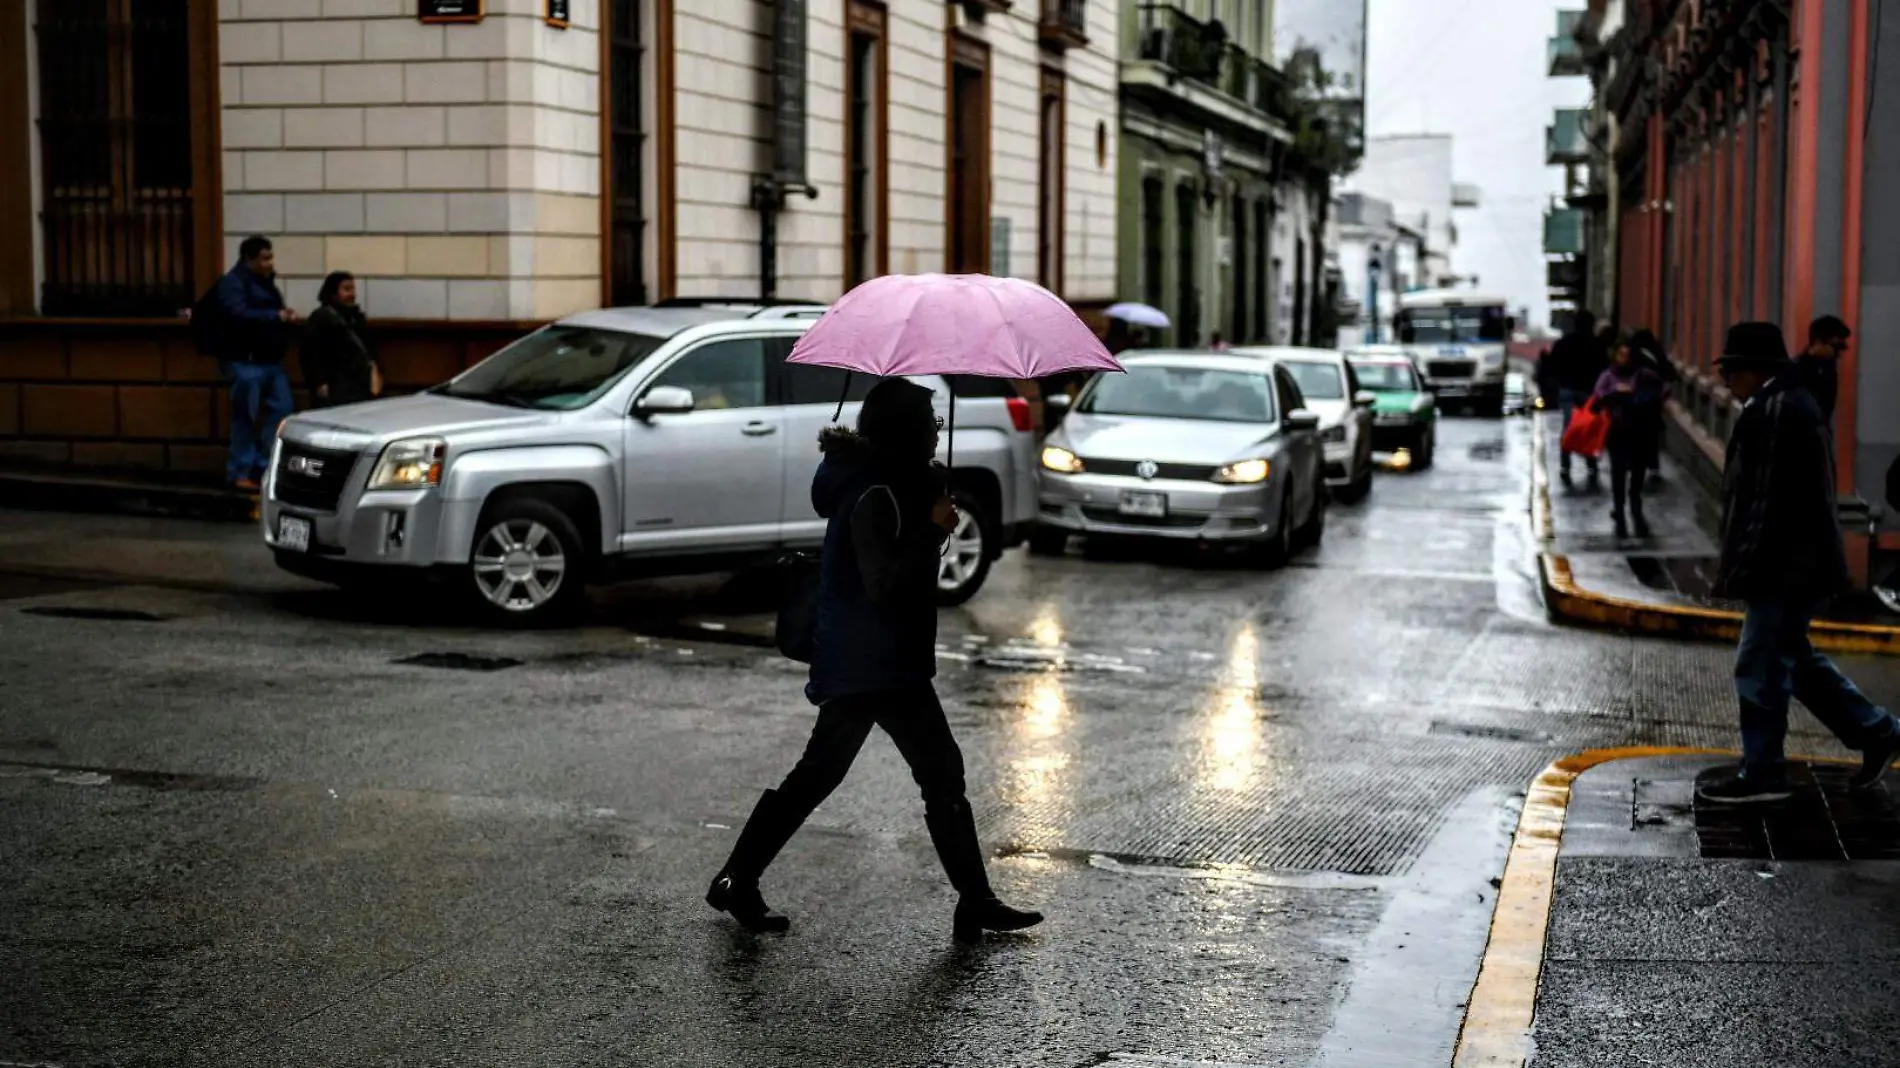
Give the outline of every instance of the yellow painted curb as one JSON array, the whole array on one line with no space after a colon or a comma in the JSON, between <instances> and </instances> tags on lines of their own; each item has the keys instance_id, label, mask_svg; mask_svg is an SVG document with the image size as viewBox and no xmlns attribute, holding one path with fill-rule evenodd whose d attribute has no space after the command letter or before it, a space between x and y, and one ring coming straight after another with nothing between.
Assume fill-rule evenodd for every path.
<instances>
[{"instance_id":1,"label":"yellow painted curb","mask_svg":"<svg viewBox=\"0 0 1900 1068\"><path fill-rule=\"evenodd\" d=\"M1553 619L1595 628L1732 644L1739 638L1743 617L1738 611L1644 602L1602 593L1577 585L1567 555L1547 550L1539 554L1540 573L1547 609ZM1808 631L1813 645L1824 652L1847 654L1900 655L1900 627L1815 620ZM1547 436L1540 417L1533 444L1533 523L1538 538L1547 543L1555 539L1547 465Z\"/></svg>"},{"instance_id":2,"label":"yellow painted curb","mask_svg":"<svg viewBox=\"0 0 1900 1068\"><path fill-rule=\"evenodd\" d=\"M1628 747L1590 750L1555 761L1536 777L1527 795L1505 867L1487 943L1454 1052L1453 1068L1522 1068L1527 1060L1554 888L1555 869L1573 781L1586 770L1616 760L1685 755L1735 755L1721 750L1661 747Z\"/></svg>"}]
</instances>

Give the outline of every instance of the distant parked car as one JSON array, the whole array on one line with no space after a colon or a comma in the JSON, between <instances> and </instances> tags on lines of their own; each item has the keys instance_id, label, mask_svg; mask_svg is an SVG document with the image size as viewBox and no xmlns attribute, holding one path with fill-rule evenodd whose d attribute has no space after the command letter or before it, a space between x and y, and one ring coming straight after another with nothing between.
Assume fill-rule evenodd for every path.
<instances>
[{"instance_id":1,"label":"distant parked car","mask_svg":"<svg viewBox=\"0 0 1900 1068\"><path fill-rule=\"evenodd\" d=\"M1047 438L1041 456L1039 525L1030 542L1034 552L1059 553L1072 534L1197 540L1258 547L1272 563L1284 562L1302 543L1317 544L1323 535L1326 512L1323 454L1317 437L1321 417L1309 410L1294 377L1287 370L1251 356L1148 351L1123 355L1126 373L1097 376L1082 392L1059 428Z\"/></svg>"},{"instance_id":2,"label":"distant parked car","mask_svg":"<svg viewBox=\"0 0 1900 1068\"><path fill-rule=\"evenodd\" d=\"M1395 346L1368 346L1348 354L1348 359L1362 388L1374 394L1372 442L1375 452L1395 454L1405 449L1413 469L1427 469L1434 464L1438 413L1435 397L1425 386L1413 361L1403 349Z\"/></svg>"},{"instance_id":3,"label":"distant parked car","mask_svg":"<svg viewBox=\"0 0 1900 1068\"><path fill-rule=\"evenodd\" d=\"M431 576L491 618L522 623L552 617L578 602L586 582L624 575L720 571L769 562L790 548L815 548L826 527L809 502L819 431L832 422L848 380L843 371L786 364L792 345L823 310L680 301L663 306L589 311L536 331L426 393L298 414L284 423L263 490L263 537L281 568L321 580L372 586L405 576ZM952 487L962 519L941 559L939 598L959 604L980 589L996 556L1024 539L1035 515L1036 451L1029 405L1001 380L959 380ZM849 425L874 378L854 376L842 418ZM916 380L948 399L944 379L925 375Z\"/></svg>"},{"instance_id":4,"label":"distant parked car","mask_svg":"<svg viewBox=\"0 0 1900 1068\"><path fill-rule=\"evenodd\" d=\"M1325 477L1334 497L1349 504L1364 499L1371 490L1374 470L1372 436L1374 395L1359 388L1355 373L1342 354L1332 350L1285 347L1248 347L1231 350L1236 354L1266 359L1285 369L1299 386L1308 408L1321 417L1320 437L1325 453Z\"/></svg>"}]
</instances>

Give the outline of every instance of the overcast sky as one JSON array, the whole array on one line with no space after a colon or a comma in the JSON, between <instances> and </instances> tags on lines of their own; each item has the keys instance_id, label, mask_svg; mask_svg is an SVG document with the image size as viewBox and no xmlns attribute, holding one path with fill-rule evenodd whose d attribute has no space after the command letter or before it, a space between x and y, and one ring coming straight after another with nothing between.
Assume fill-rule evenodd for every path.
<instances>
[{"instance_id":1,"label":"overcast sky","mask_svg":"<svg viewBox=\"0 0 1900 1068\"><path fill-rule=\"evenodd\" d=\"M1369 0L1367 54L1367 134L1446 133L1453 135L1455 180L1475 183L1484 191L1483 209L1458 212L1460 242L1453 259L1458 274L1479 274L1483 288L1510 293L1514 306L1529 305L1533 325L1548 322L1541 221L1551 195L1562 191L1561 170L1544 165L1544 134L1555 108L1587 103L1590 94L1587 80L1548 78L1546 41L1555 31L1557 9L1585 6L1578 0Z\"/></svg>"}]
</instances>

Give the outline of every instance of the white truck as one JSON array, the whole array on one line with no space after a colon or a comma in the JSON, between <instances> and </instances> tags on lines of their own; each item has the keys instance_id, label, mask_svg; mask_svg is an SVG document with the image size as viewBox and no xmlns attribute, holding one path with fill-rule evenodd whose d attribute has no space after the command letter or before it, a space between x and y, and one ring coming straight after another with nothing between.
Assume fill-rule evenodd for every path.
<instances>
[{"instance_id":1,"label":"white truck","mask_svg":"<svg viewBox=\"0 0 1900 1068\"><path fill-rule=\"evenodd\" d=\"M1476 290L1440 289L1402 294L1395 324L1398 338L1442 408L1465 406L1493 418L1503 414L1507 372L1507 347L1515 324L1507 312L1508 299Z\"/></svg>"}]
</instances>

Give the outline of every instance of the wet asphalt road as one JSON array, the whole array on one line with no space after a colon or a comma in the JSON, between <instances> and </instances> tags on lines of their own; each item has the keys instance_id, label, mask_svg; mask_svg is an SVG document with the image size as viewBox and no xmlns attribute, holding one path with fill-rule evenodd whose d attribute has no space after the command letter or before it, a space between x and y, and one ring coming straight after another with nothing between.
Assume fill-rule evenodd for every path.
<instances>
[{"instance_id":1,"label":"wet asphalt road","mask_svg":"<svg viewBox=\"0 0 1900 1068\"><path fill-rule=\"evenodd\" d=\"M0 581L0 954L0 1064L727 1065L1446 1064L1482 945L1517 791L1554 756L1597 744L1731 744L1727 651L1550 628L1536 600L1526 524L1528 427L1460 420L1444 428L1438 470L1381 478L1369 504L1335 508L1324 547L1278 573L1172 553L1077 551L1054 561L1011 553L971 605L944 613L940 679L1001 893L1052 915L1034 935L959 953L948 942L951 895L933 861L908 773L881 736L766 878L766 896L795 920L789 937L745 937L697 901L756 795L789 768L812 721L795 666L728 639L746 627L706 580L624 587L601 598L587 627L528 635L472 630L428 611L369 620L337 595L273 575L243 528L43 514L0 515L0 550L34 576ZM1900 673L1886 663L1848 665L1878 699L1900 697ZM477 670L424 666L442 655L495 658ZM1805 720L1790 748L1831 751Z\"/></svg>"}]
</instances>

